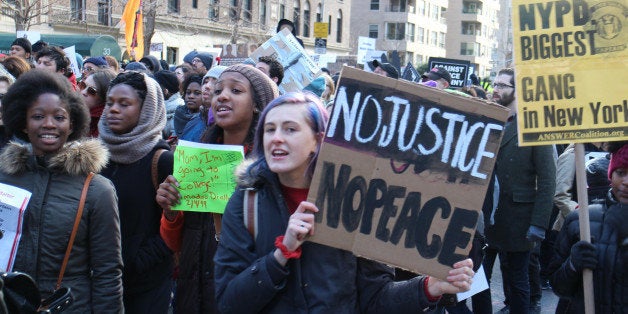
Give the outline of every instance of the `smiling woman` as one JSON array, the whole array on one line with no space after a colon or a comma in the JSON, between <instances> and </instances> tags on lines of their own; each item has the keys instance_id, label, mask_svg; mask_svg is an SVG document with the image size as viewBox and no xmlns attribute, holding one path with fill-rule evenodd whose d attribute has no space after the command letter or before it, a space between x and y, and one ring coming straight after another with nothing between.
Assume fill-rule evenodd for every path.
<instances>
[{"instance_id":1,"label":"smiling woman","mask_svg":"<svg viewBox=\"0 0 628 314\"><path fill-rule=\"evenodd\" d=\"M24 216L22 234L13 269L31 274L38 283L42 297L46 298L52 293L68 243L68 235L75 218L84 182L90 172L98 173L107 164L108 152L99 141L82 139L88 129L89 115L80 95L74 92L66 78L56 73L35 69L24 74L10 87L3 99L2 111L6 127L10 134L27 143L10 142L0 154L0 182L30 191L32 195ZM97 174L91 181L86 198L84 211L66 269L63 285L71 288L75 303L68 308L69 312L119 313L122 309L122 265L119 216L114 187L111 182Z\"/></svg>"}]
</instances>

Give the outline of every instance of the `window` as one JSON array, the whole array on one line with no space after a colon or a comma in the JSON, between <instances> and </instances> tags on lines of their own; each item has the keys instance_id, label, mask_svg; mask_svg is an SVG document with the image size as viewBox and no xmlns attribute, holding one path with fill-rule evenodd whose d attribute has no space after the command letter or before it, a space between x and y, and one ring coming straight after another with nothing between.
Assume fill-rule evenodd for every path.
<instances>
[{"instance_id":1,"label":"window","mask_svg":"<svg viewBox=\"0 0 628 314\"><path fill-rule=\"evenodd\" d=\"M322 22L322 5L320 2L317 6L316 21L317 22Z\"/></svg>"},{"instance_id":2,"label":"window","mask_svg":"<svg viewBox=\"0 0 628 314\"><path fill-rule=\"evenodd\" d=\"M332 18L330 14L328 17L328 35L331 35L332 23Z\"/></svg>"},{"instance_id":3,"label":"window","mask_svg":"<svg viewBox=\"0 0 628 314\"><path fill-rule=\"evenodd\" d=\"M243 4L243 12L242 17L244 21L244 25L249 27L251 26L252 18L252 0L242 0Z\"/></svg>"},{"instance_id":4,"label":"window","mask_svg":"<svg viewBox=\"0 0 628 314\"><path fill-rule=\"evenodd\" d=\"M378 37L379 29L379 25L375 24L370 24L369 27L369 38L373 38L377 39Z\"/></svg>"},{"instance_id":5,"label":"window","mask_svg":"<svg viewBox=\"0 0 628 314\"><path fill-rule=\"evenodd\" d=\"M197 9L198 7L198 0L192 0L192 8Z\"/></svg>"},{"instance_id":6,"label":"window","mask_svg":"<svg viewBox=\"0 0 628 314\"><path fill-rule=\"evenodd\" d=\"M461 55L474 56L480 56L480 44L478 43L468 43L462 42L461 45L460 53Z\"/></svg>"},{"instance_id":7,"label":"window","mask_svg":"<svg viewBox=\"0 0 628 314\"><path fill-rule=\"evenodd\" d=\"M437 33L438 32L432 31L430 33L430 45L433 46L438 46L438 42Z\"/></svg>"},{"instance_id":8,"label":"window","mask_svg":"<svg viewBox=\"0 0 628 314\"><path fill-rule=\"evenodd\" d=\"M99 0L98 3L98 24L110 26L111 24L111 14L110 16L111 8L111 4L110 0Z\"/></svg>"},{"instance_id":9,"label":"window","mask_svg":"<svg viewBox=\"0 0 628 314\"><path fill-rule=\"evenodd\" d=\"M85 5L84 0L71 0L71 3L70 3L72 11L71 12L73 21L74 20L85 21Z\"/></svg>"},{"instance_id":10,"label":"window","mask_svg":"<svg viewBox=\"0 0 628 314\"><path fill-rule=\"evenodd\" d=\"M435 20L439 20L440 10L439 6L435 5L431 5L431 9L430 14L431 19Z\"/></svg>"},{"instance_id":11,"label":"window","mask_svg":"<svg viewBox=\"0 0 628 314\"><path fill-rule=\"evenodd\" d=\"M238 18L239 20L238 11L238 0L230 0L229 17L232 22L237 20Z\"/></svg>"},{"instance_id":12,"label":"window","mask_svg":"<svg viewBox=\"0 0 628 314\"><path fill-rule=\"evenodd\" d=\"M445 48L445 44L446 44L445 40L445 36L446 36L444 32L440 32L439 34L438 43L440 48Z\"/></svg>"},{"instance_id":13,"label":"window","mask_svg":"<svg viewBox=\"0 0 628 314\"><path fill-rule=\"evenodd\" d=\"M406 12L406 0L391 0L390 3L389 11L392 12Z\"/></svg>"},{"instance_id":14,"label":"window","mask_svg":"<svg viewBox=\"0 0 628 314\"><path fill-rule=\"evenodd\" d=\"M310 37L310 5L309 1L306 1L303 13L303 36L306 37Z\"/></svg>"},{"instance_id":15,"label":"window","mask_svg":"<svg viewBox=\"0 0 628 314\"><path fill-rule=\"evenodd\" d=\"M405 35L405 28L406 24L404 23L386 23L386 39L393 40L403 40Z\"/></svg>"},{"instance_id":16,"label":"window","mask_svg":"<svg viewBox=\"0 0 628 314\"><path fill-rule=\"evenodd\" d=\"M464 35L472 35L477 36L481 35L481 25L480 23L468 22L462 22L461 28L463 36Z\"/></svg>"},{"instance_id":17,"label":"window","mask_svg":"<svg viewBox=\"0 0 628 314\"><path fill-rule=\"evenodd\" d=\"M300 33L300 26L299 28L300 22L300 5L299 0L295 0L294 3L293 16L292 21L294 24L295 29L294 32L297 35L301 34Z\"/></svg>"},{"instance_id":18,"label":"window","mask_svg":"<svg viewBox=\"0 0 628 314\"><path fill-rule=\"evenodd\" d=\"M168 0L168 12L171 13L179 13L179 0Z\"/></svg>"},{"instance_id":19,"label":"window","mask_svg":"<svg viewBox=\"0 0 628 314\"><path fill-rule=\"evenodd\" d=\"M407 23L406 30L406 40L409 41L414 42L415 40L415 24L411 23Z\"/></svg>"},{"instance_id":20,"label":"window","mask_svg":"<svg viewBox=\"0 0 628 314\"><path fill-rule=\"evenodd\" d=\"M338 10L337 17L337 25L336 30L337 28L336 37L336 41L337 43L341 43L342 41L342 28L343 22L342 11L340 10Z\"/></svg>"},{"instance_id":21,"label":"window","mask_svg":"<svg viewBox=\"0 0 628 314\"><path fill-rule=\"evenodd\" d=\"M209 11L209 19L212 21L218 21L219 19L219 4L220 4L219 0L210 0Z\"/></svg>"},{"instance_id":22,"label":"window","mask_svg":"<svg viewBox=\"0 0 628 314\"><path fill-rule=\"evenodd\" d=\"M418 38L417 36L417 41L420 43L425 43L425 29L421 27L418 27L417 32Z\"/></svg>"},{"instance_id":23,"label":"window","mask_svg":"<svg viewBox=\"0 0 628 314\"><path fill-rule=\"evenodd\" d=\"M267 8L267 4L266 0L260 0L260 11L259 22L261 26L266 26L267 15L266 14Z\"/></svg>"},{"instance_id":24,"label":"window","mask_svg":"<svg viewBox=\"0 0 628 314\"><path fill-rule=\"evenodd\" d=\"M370 10L378 11L379 9L379 0L371 0L370 6Z\"/></svg>"},{"instance_id":25,"label":"window","mask_svg":"<svg viewBox=\"0 0 628 314\"><path fill-rule=\"evenodd\" d=\"M417 14L421 16L425 16L425 12L426 8L425 9L426 4L424 0L418 0L417 3Z\"/></svg>"},{"instance_id":26,"label":"window","mask_svg":"<svg viewBox=\"0 0 628 314\"><path fill-rule=\"evenodd\" d=\"M464 1L463 3L463 7L462 12L464 13L471 14L475 14L482 15L482 3L480 2Z\"/></svg>"},{"instance_id":27,"label":"window","mask_svg":"<svg viewBox=\"0 0 628 314\"><path fill-rule=\"evenodd\" d=\"M167 47L166 50L166 60L168 63L169 64L178 64L178 48L174 47Z\"/></svg>"},{"instance_id":28,"label":"window","mask_svg":"<svg viewBox=\"0 0 628 314\"><path fill-rule=\"evenodd\" d=\"M280 4L279 9L279 19L285 19L285 4Z\"/></svg>"}]
</instances>

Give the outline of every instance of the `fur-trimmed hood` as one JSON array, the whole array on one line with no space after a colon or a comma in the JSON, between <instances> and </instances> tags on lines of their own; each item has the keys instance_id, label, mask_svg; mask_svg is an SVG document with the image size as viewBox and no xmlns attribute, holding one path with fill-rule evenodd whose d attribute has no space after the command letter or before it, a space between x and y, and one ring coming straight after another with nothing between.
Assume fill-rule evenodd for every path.
<instances>
[{"instance_id":1,"label":"fur-trimmed hood","mask_svg":"<svg viewBox=\"0 0 628 314\"><path fill-rule=\"evenodd\" d=\"M77 141L73 141L65 144L63 148L55 155L49 157L46 162L47 168L73 175L85 175L91 172L98 173L107 165L109 158L109 153L105 146L97 139L84 139ZM0 171L12 175L22 173L29 169L29 162L33 157L31 144L22 144L15 142L9 142L0 155Z\"/></svg>"},{"instance_id":2,"label":"fur-trimmed hood","mask_svg":"<svg viewBox=\"0 0 628 314\"><path fill-rule=\"evenodd\" d=\"M254 187L259 180L259 170L258 172L259 167L252 168L250 167L258 160L254 158L247 158L238 165L235 170L234 173L236 177L237 183L238 186L247 188Z\"/></svg>"}]
</instances>

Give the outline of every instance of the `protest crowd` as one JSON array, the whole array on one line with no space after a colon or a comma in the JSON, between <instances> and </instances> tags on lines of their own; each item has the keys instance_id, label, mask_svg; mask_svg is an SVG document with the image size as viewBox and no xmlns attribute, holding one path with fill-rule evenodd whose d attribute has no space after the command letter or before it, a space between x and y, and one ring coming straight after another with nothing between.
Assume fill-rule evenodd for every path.
<instances>
[{"instance_id":1,"label":"protest crowd","mask_svg":"<svg viewBox=\"0 0 628 314\"><path fill-rule=\"evenodd\" d=\"M74 73L63 48L40 43L37 52L27 39L17 38L0 63L0 188L11 187L30 192L28 203L19 220L21 234L12 250L2 247L2 261L11 260L11 271L26 273L39 289L19 302L5 273L0 313L36 313L42 299L54 298L61 287L70 288L72 301L59 307L66 313L316 313L541 313L542 290L552 290L559 298L555 313L582 313L584 308L582 274L584 269L593 269L596 313L628 313L628 208L628 142L587 142L586 174L592 242L580 241L574 145L519 146L515 68L501 69L491 84L483 84L474 73L462 88L451 88L452 76L443 66L429 69L415 82L403 79L400 69L384 60L373 60L363 65L371 80L400 80L424 90L490 103L508 112L494 166L479 215L468 254L448 264L449 270L444 278L411 272L340 249L307 240L317 234L319 205L308 201L321 148L331 119L342 75L321 68L301 90L288 89L295 66L284 66L274 55L262 56L226 66L208 52L190 51L179 65L172 65L151 55L126 63L104 56L87 56L79 60L80 73ZM221 212L180 210L193 202L181 195L182 178L176 160L190 142L240 148L244 156L230 177L235 187ZM456 294L471 290L481 265L489 285L498 258L505 300L491 300L491 287L465 299L456 299ZM207 185L203 194L220 193Z\"/></svg>"}]
</instances>

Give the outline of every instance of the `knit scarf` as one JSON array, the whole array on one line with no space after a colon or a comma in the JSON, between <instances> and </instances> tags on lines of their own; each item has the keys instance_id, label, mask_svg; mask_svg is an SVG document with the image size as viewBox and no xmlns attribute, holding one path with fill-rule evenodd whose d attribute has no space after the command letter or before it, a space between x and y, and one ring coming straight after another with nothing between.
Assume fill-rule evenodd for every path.
<instances>
[{"instance_id":1,"label":"knit scarf","mask_svg":"<svg viewBox=\"0 0 628 314\"><path fill-rule=\"evenodd\" d=\"M99 129L100 137L110 151L110 159L115 162L123 164L129 164L138 161L149 153L161 138L161 133L165 126L166 122L166 116L164 99L159 85L155 80L144 74L144 78L147 88L147 94L142 106L138 123L130 132L123 134L114 134L109 128L106 117L106 110L103 114L99 122Z\"/></svg>"}]
</instances>

